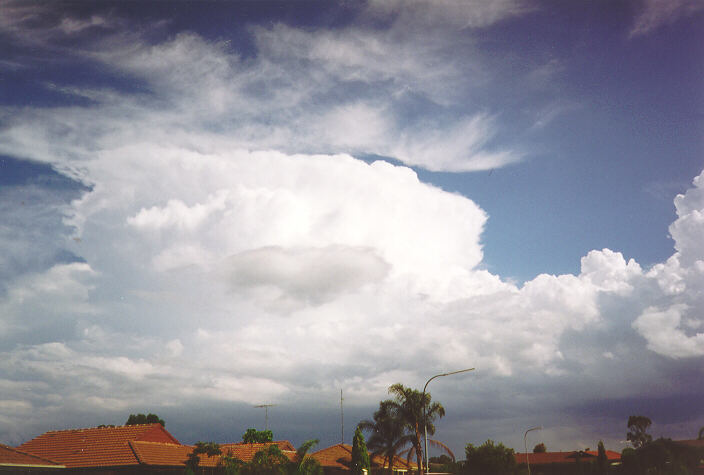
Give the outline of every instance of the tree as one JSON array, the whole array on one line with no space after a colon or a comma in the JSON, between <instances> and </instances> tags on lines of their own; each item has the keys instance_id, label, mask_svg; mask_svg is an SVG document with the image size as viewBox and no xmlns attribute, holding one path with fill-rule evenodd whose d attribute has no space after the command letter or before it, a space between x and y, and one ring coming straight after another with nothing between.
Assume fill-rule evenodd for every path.
<instances>
[{"instance_id":1,"label":"tree","mask_svg":"<svg viewBox=\"0 0 704 475\"><path fill-rule=\"evenodd\" d=\"M195 445L191 453L189 453L188 458L185 463L187 472L189 470L195 473L200 462L200 456L198 455L204 454L211 456L221 455L221 450L219 444L212 442L204 442L199 441Z\"/></svg>"},{"instance_id":2,"label":"tree","mask_svg":"<svg viewBox=\"0 0 704 475\"><path fill-rule=\"evenodd\" d=\"M305 442L298 448L296 458L294 462L289 463L289 473L293 475L323 475L323 468L317 460L307 455L308 451L320 441L317 439L313 439Z\"/></svg>"},{"instance_id":3,"label":"tree","mask_svg":"<svg viewBox=\"0 0 704 475\"><path fill-rule=\"evenodd\" d=\"M627 423L629 431L627 433L627 440L630 441L634 448L639 449L639 448L652 442L652 436L646 433L648 427L653 423L648 417L642 416L630 416Z\"/></svg>"},{"instance_id":4,"label":"tree","mask_svg":"<svg viewBox=\"0 0 704 475\"><path fill-rule=\"evenodd\" d=\"M637 454L635 449L627 447L622 450L621 455L621 473L625 475L636 475L641 473L640 466Z\"/></svg>"},{"instance_id":5,"label":"tree","mask_svg":"<svg viewBox=\"0 0 704 475\"><path fill-rule=\"evenodd\" d=\"M505 447L501 442L497 446L492 440L488 440L480 446L476 447L468 443L465 449L466 457L463 473L470 475L483 475L487 474L498 475L513 475L516 471L516 463L513 449Z\"/></svg>"},{"instance_id":6,"label":"tree","mask_svg":"<svg viewBox=\"0 0 704 475\"><path fill-rule=\"evenodd\" d=\"M365 471L369 474L370 468L370 461L364 437L360 428L357 426L353 439L351 459L351 473L354 475L364 475Z\"/></svg>"},{"instance_id":7,"label":"tree","mask_svg":"<svg viewBox=\"0 0 704 475\"><path fill-rule=\"evenodd\" d=\"M606 475L608 470L608 461L603 441L600 440L598 443L597 456L597 462L596 460L597 468L597 473L600 475Z\"/></svg>"},{"instance_id":8,"label":"tree","mask_svg":"<svg viewBox=\"0 0 704 475\"><path fill-rule=\"evenodd\" d=\"M248 443L264 443L273 441L273 434L271 430L259 431L253 428L248 428L242 437L243 442Z\"/></svg>"},{"instance_id":9,"label":"tree","mask_svg":"<svg viewBox=\"0 0 704 475\"><path fill-rule=\"evenodd\" d=\"M406 387L399 383L392 385L389 389L389 393L393 395L394 399L391 403L396 416L402 421L412 434L411 444L415 450L419 473L421 472L423 460L421 438L424 427L427 427L427 432L431 435L435 433L434 420L445 415L445 411L442 405L437 402L431 402L431 398L430 393L425 393ZM424 418L424 408L426 408L426 415Z\"/></svg>"},{"instance_id":10,"label":"tree","mask_svg":"<svg viewBox=\"0 0 704 475\"><path fill-rule=\"evenodd\" d=\"M289 468L289 459L284 455L276 444L271 444L266 448L255 453L251 461L242 467L241 473L248 475L283 475L287 473Z\"/></svg>"},{"instance_id":11,"label":"tree","mask_svg":"<svg viewBox=\"0 0 704 475\"><path fill-rule=\"evenodd\" d=\"M699 429L697 440L704 440L704 427L703 427Z\"/></svg>"},{"instance_id":12,"label":"tree","mask_svg":"<svg viewBox=\"0 0 704 475\"><path fill-rule=\"evenodd\" d=\"M401 420L395 410L396 404L390 400L380 402L379 409L373 414L373 421L367 420L362 421L358 424L358 428L371 433L367 443L368 447L372 450L372 454L376 456L382 456L389 473L393 473L393 468L396 456L402 449L411 443L413 436L409 433L403 420Z\"/></svg>"},{"instance_id":13,"label":"tree","mask_svg":"<svg viewBox=\"0 0 704 475\"><path fill-rule=\"evenodd\" d=\"M158 423L165 427L165 421L155 414L151 413L147 415L140 413L138 414L130 414L125 424L126 425L132 425L147 424Z\"/></svg>"},{"instance_id":14,"label":"tree","mask_svg":"<svg viewBox=\"0 0 704 475\"><path fill-rule=\"evenodd\" d=\"M454 474L459 473L460 465L451 457L446 454L442 454L439 456L429 457L430 472L450 473Z\"/></svg>"},{"instance_id":15,"label":"tree","mask_svg":"<svg viewBox=\"0 0 704 475\"><path fill-rule=\"evenodd\" d=\"M542 443L537 444L533 449L533 453L544 453L546 452L546 448L545 444L541 442Z\"/></svg>"}]
</instances>

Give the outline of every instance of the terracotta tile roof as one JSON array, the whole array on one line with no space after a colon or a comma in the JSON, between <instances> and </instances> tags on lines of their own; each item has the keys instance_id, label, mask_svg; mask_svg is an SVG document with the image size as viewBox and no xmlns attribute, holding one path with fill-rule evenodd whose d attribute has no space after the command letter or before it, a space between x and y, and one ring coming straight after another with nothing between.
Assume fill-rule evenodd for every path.
<instances>
[{"instance_id":1,"label":"terracotta tile roof","mask_svg":"<svg viewBox=\"0 0 704 475\"><path fill-rule=\"evenodd\" d=\"M605 450L605 453L608 461L620 461L622 455L618 452L609 450ZM594 457L598 457L598 451L584 451L587 453L594 456Z\"/></svg>"},{"instance_id":2,"label":"terracotta tile roof","mask_svg":"<svg viewBox=\"0 0 704 475\"><path fill-rule=\"evenodd\" d=\"M234 457L245 462L250 462L258 451L265 450L271 445L277 445L284 455L291 461L295 460L297 452L294 446L288 441L275 441L270 443L230 443L220 444L223 455L227 455L229 452Z\"/></svg>"},{"instance_id":3,"label":"terracotta tile roof","mask_svg":"<svg viewBox=\"0 0 704 475\"><path fill-rule=\"evenodd\" d=\"M348 469L351 462L351 446L344 444L339 444L314 452L311 456L319 462L323 467Z\"/></svg>"},{"instance_id":4,"label":"terracotta tile roof","mask_svg":"<svg viewBox=\"0 0 704 475\"><path fill-rule=\"evenodd\" d=\"M185 466L185 462L195 446L171 444L141 441L130 441L129 443L139 463L152 466ZM284 455L292 461L296 458L296 452L289 441L279 441L271 443L259 443L255 444L233 443L219 444L223 455L230 453L236 458L245 462L250 462L257 451L264 450L271 445L276 445L281 448ZM216 456L210 457L204 454L200 454L199 466L206 467L216 467L222 462L222 456Z\"/></svg>"},{"instance_id":5,"label":"terracotta tile roof","mask_svg":"<svg viewBox=\"0 0 704 475\"><path fill-rule=\"evenodd\" d=\"M351 461L352 446L347 444L337 444L330 447L323 449L311 454L323 467L343 469L350 469ZM416 469L416 464L397 456L394 462L394 466L398 468ZM371 462L373 467L380 467L385 466L384 458L380 456L371 456Z\"/></svg>"},{"instance_id":6,"label":"terracotta tile roof","mask_svg":"<svg viewBox=\"0 0 704 475\"><path fill-rule=\"evenodd\" d=\"M185 463L195 446L171 444L158 442L140 441L129 441L129 444L138 460L141 464L153 466L185 466ZM199 466L204 467L217 467L221 460L221 456L209 456L205 454L199 454Z\"/></svg>"},{"instance_id":7,"label":"terracotta tile roof","mask_svg":"<svg viewBox=\"0 0 704 475\"><path fill-rule=\"evenodd\" d=\"M13 466L36 467L47 467L47 466L59 468L63 467L63 466L48 459L36 456L13 448L3 444L0 444L0 466Z\"/></svg>"},{"instance_id":8,"label":"terracotta tile roof","mask_svg":"<svg viewBox=\"0 0 704 475\"><path fill-rule=\"evenodd\" d=\"M20 450L58 462L70 468L77 467L102 467L132 465L138 464L138 460L128 442L137 440L175 444L181 444L158 423L154 424L65 430L47 432L19 446Z\"/></svg>"}]
</instances>

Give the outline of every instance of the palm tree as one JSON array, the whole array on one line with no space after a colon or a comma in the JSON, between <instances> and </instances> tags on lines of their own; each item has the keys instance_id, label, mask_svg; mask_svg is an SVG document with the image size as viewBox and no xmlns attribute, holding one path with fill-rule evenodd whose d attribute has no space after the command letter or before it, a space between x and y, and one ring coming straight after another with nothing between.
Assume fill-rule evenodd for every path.
<instances>
[{"instance_id":1,"label":"palm tree","mask_svg":"<svg viewBox=\"0 0 704 475\"><path fill-rule=\"evenodd\" d=\"M295 461L290 466L290 473L294 475L322 475L323 471L319 462L315 459L307 455L308 451L320 441L317 439L312 439L305 442L297 449L297 453Z\"/></svg>"},{"instance_id":2,"label":"palm tree","mask_svg":"<svg viewBox=\"0 0 704 475\"><path fill-rule=\"evenodd\" d=\"M361 430L371 432L367 445L374 456L382 456L389 473L393 473L393 467L396 457L400 450L412 443L412 436L408 431L403 421L397 417L394 401L387 400L380 402L379 409L373 414L373 421L367 420L360 422L358 426Z\"/></svg>"},{"instance_id":3,"label":"palm tree","mask_svg":"<svg viewBox=\"0 0 704 475\"><path fill-rule=\"evenodd\" d=\"M392 385L389 389L389 393L393 395L395 400L391 401L393 411L411 433L412 437L411 441L414 451L415 449L419 473L421 473L423 457L422 455L421 432L426 425L427 427L427 432L432 435L436 431L433 422L437 417L442 417L446 414L443 406L437 402L431 402L431 397L429 393L423 393L417 390L406 387L399 383Z\"/></svg>"}]
</instances>

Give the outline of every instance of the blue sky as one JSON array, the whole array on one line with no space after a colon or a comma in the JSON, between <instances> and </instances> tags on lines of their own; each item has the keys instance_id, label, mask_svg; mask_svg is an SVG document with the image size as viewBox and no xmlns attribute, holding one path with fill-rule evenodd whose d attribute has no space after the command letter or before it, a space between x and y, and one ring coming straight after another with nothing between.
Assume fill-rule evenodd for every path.
<instances>
[{"instance_id":1,"label":"blue sky","mask_svg":"<svg viewBox=\"0 0 704 475\"><path fill-rule=\"evenodd\" d=\"M131 412L158 411L179 440L234 439L262 417L251 405L273 402L272 429L295 442L318 436L325 445L339 440L339 389L345 390L348 419L368 418L389 385L399 381L419 388L434 373L476 365L476 374L437 383L436 397L447 405L448 417L440 423L438 437L455 449L491 438L519 448L524 428L544 425L540 438L553 450L593 447L600 438L616 451L624 447L625 422L632 411L652 415L658 435L692 437L704 423L702 359L704 355L703 139L704 9L695 1L552 2L523 0L413 2L0 2L0 245L0 347L5 363L0 366L2 442L16 444L45 430L118 422Z\"/></svg>"}]
</instances>

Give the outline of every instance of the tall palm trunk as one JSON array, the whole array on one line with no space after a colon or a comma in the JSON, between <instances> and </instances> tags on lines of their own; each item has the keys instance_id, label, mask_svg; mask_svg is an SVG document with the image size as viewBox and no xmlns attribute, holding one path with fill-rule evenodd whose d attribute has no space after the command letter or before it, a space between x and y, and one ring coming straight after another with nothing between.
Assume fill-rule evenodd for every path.
<instances>
[{"instance_id":1,"label":"tall palm trunk","mask_svg":"<svg viewBox=\"0 0 704 475\"><path fill-rule=\"evenodd\" d=\"M415 449L417 459L418 471L418 475L424 473L423 466L423 461L422 456L423 458L421 443L421 437L417 421L414 428L415 432L415 443L413 444Z\"/></svg>"}]
</instances>

